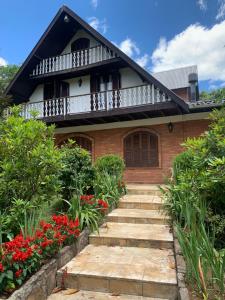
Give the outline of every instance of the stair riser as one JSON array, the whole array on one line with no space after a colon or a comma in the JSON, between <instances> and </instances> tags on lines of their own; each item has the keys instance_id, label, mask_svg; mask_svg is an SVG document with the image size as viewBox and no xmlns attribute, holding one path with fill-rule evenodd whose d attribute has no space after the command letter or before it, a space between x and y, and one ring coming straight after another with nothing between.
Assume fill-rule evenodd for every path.
<instances>
[{"instance_id":1,"label":"stair riser","mask_svg":"<svg viewBox=\"0 0 225 300\"><path fill-rule=\"evenodd\" d=\"M172 284L157 283L151 282L145 282L133 280L129 280L117 278L111 278L94 276L90 276L81 274L75 276L68 273L64 280L65 288L71 288L81 290L86 290L93 291L110 293L119 294L125 294L141 296L156 298L164 298L169 300L173 300L177 298L177 286ZM62 279L62 275L58 271L57 276L57 286L61 286Z\"/></svg>"},{"instance_id":2,"label":"stair riser","mask_svg":"<svg viewBox=\"0 0 225 300\"><path fill-rule=\"evenodd\" d=\"M130 195L147 195L158 196L162 196L162 195L161 191L157 190L139 190L127 189L127 194Z\"/></svg>"},{"instance_id":3,"label":"stair riser","mask_svg":"<svg viewBox=\"0 0 225 300\"><path fill-rule=\"evenodd\" d=\"M158 248L163 249L173 249L173 242L167 241L148 240L134 239L117 238L113 237L114 238L102 237L95 237L89 236L89 243L97 246L100 245L114 246L129 247L151 248L158 249Z\"/></svg>"},{"instance_id":4,"label":"stair riser","mask_svg":"<svg viewBox=\"0 0 225 300\"><path fill-rule=\"evenodd\" d=\"M120 208L133 209L138 209L155 210L160 210L162 208L162 204L160 203L146 203L130 202L120 202L118 207Z\"/></svg>"},{"instance_id":5,"label":"stair riser","mask_svg":"<svg viewBox=\"0 0 225 300\"><path fill-rule=\"evenodd\" d=\"M168 220L163 219L151 218L140 218L126 217L108 216L107 219L108 222L125 223L145 224L155 224L164 225L168 224Z\"/></svg>"}]
</instances>

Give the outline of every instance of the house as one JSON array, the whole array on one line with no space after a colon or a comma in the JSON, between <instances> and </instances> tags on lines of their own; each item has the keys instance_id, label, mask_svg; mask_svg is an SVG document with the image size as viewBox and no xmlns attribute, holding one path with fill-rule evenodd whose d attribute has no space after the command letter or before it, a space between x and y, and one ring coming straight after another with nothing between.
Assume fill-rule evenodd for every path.
<instances>
[{"instance_id":1,"label":"house","mask_svg":"<svg viewBox=\"0 0 225 300\"><path fill-rule=\"evenodd\" d=\"M55 132L56 142L59 146L70 138L74 138L80 146L89 150L94 161L98 156L113 153L118 154L124 158L126 165L125 178L126 182L160 183L169 175L173 158L182 150L182 144L187 137L197 136L207 129L208 123L207 117L211 109L217 105L213 102L207 103L199 101L197 67L193 66L154 74L150 74L94 29L67 7L62 6L8 87L6 93L12 95L14 104L22 104L22 115L30 119L32 110L36 110L39 118L49 124L56 124Z\"/></svg>"}]
</instances>

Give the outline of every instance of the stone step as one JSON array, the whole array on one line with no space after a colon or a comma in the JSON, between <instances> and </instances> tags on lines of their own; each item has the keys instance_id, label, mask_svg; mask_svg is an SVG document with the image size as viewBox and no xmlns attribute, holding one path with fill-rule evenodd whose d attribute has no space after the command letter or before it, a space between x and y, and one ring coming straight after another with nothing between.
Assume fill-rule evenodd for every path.
<instances>
[{"instance_id":1,"label":"stone step","mask_svg":"<svg viewBox=\"0 0 225 300\"><path fill-rule=\"evenodd\" d=\"M156 249L129 247L112 247L88 245L84 250L73 259L65 266L57 272L57 281L59 285L66 269L67 274L64 278L65 287L83 290L91 290L97 292L134 295L148 297L168 299L172 300L176 299L177 293L177 283L173 251L169 249L164 250Z\"/></svg>"},{"instance_id":2,"label":"stone step","mask_svg":"<svg viewBox=\"0 0 225 300\"><path fill-rule=\"evenodd\" d=\"M155 210L161 209L163 204L160 196L148 195L124 195L120 200L118 208L136 209Z\"/></svg>"},{"instance_id":3,"label":"stone step","mask_svg":"<svg viewBox=\"0 0 225 300\"><path fill-rule=\"evenodd\" d=\"M89 236L89 244L100 245L117 246L115 245L130 247L137 247L156 248L173 249L173 236L168 225L148 224L117 223L108 222L99 227L99 233L95 232Z\"/></svg>"},{"instance_id":4,"label":"stone step","mask_svg":"<svg viewBox=\"0 0 225 300\"><path fill-rule=\"evenodd\" d=\"M133 195L141 195L139 194L146 195L161 195L161 192L159 188L159 185L155 184L127 184L126 187L128 194ZM165 185L160 185L161 187L165 187Z\"/></svg>"},{"instance_id":5,"label":"stone step","mask_svg":"<svg viewBox=\"0 0 225 300\"><path fill-rule=\"evenodd\" d=\"M46 299L49 300L164 300L166 299L154 298L140 296L130 295L118 294L108 293L89 291L81 290L76 292L76 290L71 289L67 289L51 295ZM68 294L71 293L73 294Z\"/></svg>"},{"instance_id":6,"label":"stone step","mask_svg":"<svg viewBox=\"0 0 225 300\"><path fill-rule=\"evenodd\" d=\"M169 218L168 216L163 215L163 213L157 210L134 209L119 208L112 211L112 212L108 214L107 219L108 222L128 223L147 224L168 224Z\"/></svg>"}]
</instances>

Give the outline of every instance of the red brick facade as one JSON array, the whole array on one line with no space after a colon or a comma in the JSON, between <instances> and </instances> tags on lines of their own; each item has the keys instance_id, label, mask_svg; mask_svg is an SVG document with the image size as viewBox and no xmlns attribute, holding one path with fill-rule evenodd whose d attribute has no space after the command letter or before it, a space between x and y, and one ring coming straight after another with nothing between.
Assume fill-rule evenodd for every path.
<instances>
[{"instance_id":1,"label":"red brick facade","mask_svg":"<svg viewBox=\"0 0 225 300\"><path fill-rule=\"evenodd\" d=\"M206 130L208 126L208 120L201 120L197 121L191 121L176 123L174 123L174 127L172 132L169 132L167 124L156 125L152 126L145 126L144 128L155 132L159 138L159 167L155 168L127 168L125 172L124 178L126 182L145 183L163 183L165 178L171 175L171 167L173 158L180 152L183 150L181 145L187 137L191 137L198 136ZM143 127L131 127L129 128L123 128L93 131L86 132L81 135L83 135L91 138L93 150L93 158L95 161L96 158L105 154L117 154L123 157L123 139L128 133L138 129L143 129ZM59 143L68 138L77 136L80 133L72 133L68 134L58 134L56 137L56 143Z\"/></svg>"}]
</instances>

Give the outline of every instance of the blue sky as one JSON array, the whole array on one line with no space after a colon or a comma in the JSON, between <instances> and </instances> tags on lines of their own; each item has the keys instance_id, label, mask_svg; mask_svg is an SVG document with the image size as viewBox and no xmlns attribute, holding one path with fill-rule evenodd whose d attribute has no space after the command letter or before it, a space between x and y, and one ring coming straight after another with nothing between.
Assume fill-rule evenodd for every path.
<instances>
[{"instance_id":1,"label":"blue sky","mask_svg":"<svg viewBox=\"0 0 225 300\"><path fill-rule=\"evenodd\" d=\"M0 64L21 64L25 59L36 43L60 7L64 4L68 6L110 40L115 43L124 51L150 72L164 70L192 64L198 64L201 89L210 89L225 86L225 0L61 0L0 0Z\"/></svg>"}]
</instances>

